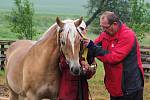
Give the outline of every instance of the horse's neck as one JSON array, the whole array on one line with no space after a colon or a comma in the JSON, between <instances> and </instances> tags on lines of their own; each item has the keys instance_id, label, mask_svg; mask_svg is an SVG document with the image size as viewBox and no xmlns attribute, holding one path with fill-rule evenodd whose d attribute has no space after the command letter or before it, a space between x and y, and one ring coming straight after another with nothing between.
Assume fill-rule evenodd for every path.
<instances>
[{"instance_id":1,"label":"horse's neck","mask_svg":"<svg viewBox=\"0 0 150 100\"><path fill-rule=\"evenodd\" d=\"M44 52L45 56L52 56L54 55L56 56L52 58L57 59L59 59L60 53L60 49L58 43L58 39L57 26L54 24L46 33L42 38L38 41L37 42L35 45L35 46L38 52L39 50L39 53L42 53L44 50L45 54ZM48 57L44 57L46 58Z\"/></svg>"}]
</instances>

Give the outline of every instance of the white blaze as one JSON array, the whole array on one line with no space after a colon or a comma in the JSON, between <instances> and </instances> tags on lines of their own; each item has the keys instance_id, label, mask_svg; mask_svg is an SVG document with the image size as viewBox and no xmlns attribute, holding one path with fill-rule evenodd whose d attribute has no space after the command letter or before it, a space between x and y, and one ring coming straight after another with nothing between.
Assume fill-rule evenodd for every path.
<instances>
[{"instance_id":1,"label":"white blaze","mask_svg":"<svg viewBox=\"0 0 150 100\"><path fill-rule=\"evenodd\" d=\"M74 49L75 49L74 46L75 39L77 34L76 35L77 31L73 21L71 19L71 23L66 23L64 27L64 33L66 34L64 34L67 40L67 37L71 43L72 49L73 51L72 51L74 55Z\"/></svg>"}]
</instances>

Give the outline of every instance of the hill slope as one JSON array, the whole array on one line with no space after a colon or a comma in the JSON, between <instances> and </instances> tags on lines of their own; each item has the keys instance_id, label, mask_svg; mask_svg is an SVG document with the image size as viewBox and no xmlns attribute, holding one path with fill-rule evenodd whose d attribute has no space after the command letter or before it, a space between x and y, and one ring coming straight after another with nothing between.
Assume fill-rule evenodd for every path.
<instances>
[{"instance_id":1,"label":"hill slope","mask_svg":"<svg viewBox=\"0 0 150 100\"><path fill-rule=\"evenodd\" d=\"M59 14L57 13L62 14L70 14L85 15L86 13L86 11L84 7L82 6L85 5L86 5L87 1L88 0L28 0L34 4L34 6L36 13L44 13ZM1 1L0 6L0 10L7 10L7 11L11 10L11 9L14 5L14 0L0 0Z\"/></svg>"}]
</instances>

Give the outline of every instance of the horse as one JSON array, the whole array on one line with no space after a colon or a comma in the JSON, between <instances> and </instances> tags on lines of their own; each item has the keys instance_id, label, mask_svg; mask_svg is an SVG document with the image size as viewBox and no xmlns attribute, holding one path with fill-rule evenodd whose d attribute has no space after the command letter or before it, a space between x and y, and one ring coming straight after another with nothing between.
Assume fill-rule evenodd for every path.
<instances>
[{"instance_id":1,"label":"horse","mask_svg":"<svg viewBox=\"0 0 150 100\"><path fill-rule=\"evenodd\" d=\"M79 60L80 42L81 37L80 36L77 30L77 28L81 23L83 18L82 17L78 20L77 21L71 20L67 20L61 21L59 17L56 18L56 23L53 24L45 33L40 39L36 41L26 40L19 40L11 44L9 48L7 49L6 60L6 64L5 68L6 72L6 79L10 92L9 100L19 100L20 96L24 98L26 100L37 100L48 99L53 100L57 98L57 96L59 88L59 82L61 74L59 67L59 59L62 54L64 55L67 63L68 63L70 70L71 73L75 75L79 75L81 71Z\"/></svg>"}]
</instances>

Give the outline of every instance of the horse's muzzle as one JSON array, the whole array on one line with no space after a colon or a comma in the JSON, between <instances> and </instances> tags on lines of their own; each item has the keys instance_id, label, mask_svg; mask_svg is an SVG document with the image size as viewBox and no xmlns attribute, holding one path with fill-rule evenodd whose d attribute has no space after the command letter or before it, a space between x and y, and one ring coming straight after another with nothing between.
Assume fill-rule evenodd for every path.
<instances>
[{"instance_id":1,"label":"horse's muzzle","mask_svg":"<svg viewBox=\"0 0 150 100\"><path fill-rule=\"evenodd\" d=\"M71 66L70 65L70 70L73 75L80 75L81 71L81 70L80 66L81 68L80 64L75 64Z\"/></svg>"},{"instance_id":2,"label":"horse's muzzle","mask_svg":"<svg viewBox=\"0 0 150 100\"><path fill-rule=\"evenodd\" d=\"M81 70L80 72L80 68L76 67L73 67L72 66L71 71L74 75L80 75Z\"/></svg>"}]
</instances>

